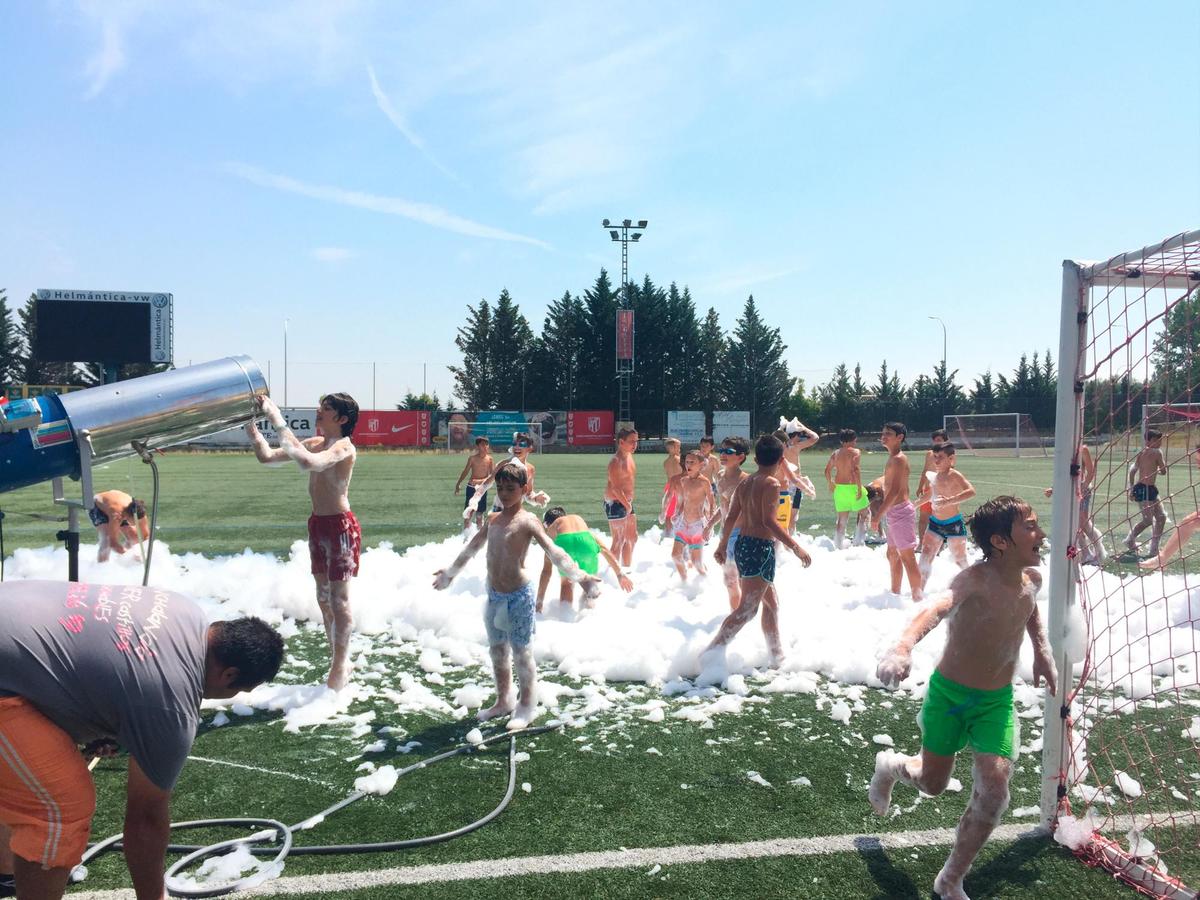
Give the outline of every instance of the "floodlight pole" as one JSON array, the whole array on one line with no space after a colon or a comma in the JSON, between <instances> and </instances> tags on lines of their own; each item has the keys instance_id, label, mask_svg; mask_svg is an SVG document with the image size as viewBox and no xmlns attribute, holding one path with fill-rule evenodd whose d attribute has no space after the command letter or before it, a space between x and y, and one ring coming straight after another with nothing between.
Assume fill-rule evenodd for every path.
<instances>
[{"instance_id":1,"label":"floodlight pole","mask_svg":"<svg viewBox=\"0 0 1200 900\"><path fill-rule=\"evenodd\" d=\"M612 241L622 243L622 269L620 302L620 309L627 310L632 309L629 291L628 266L628 246L630 242L637 243L648 225L648 220L639 220L635 223L630 219L625 219L619 224L612 224L609 219L604 219L601 226L609 232ZM619 381L618 426L631 421L630 392L630 377L633 370L633 358L625 359L620 358L620 322L618 318L617 331L618 338L616 368Z\"/></svg>"},{"instance_id":2,"label":"floodlight pole","mask_svg":"<svg viewBox=\"0 0 1200 900\"><path fill-rule=\"evenodd\" d=\"M285 318L284 323L284 342L283 346L284 354L284 381L283 404L285 409L288 405L288 391L287 387L288 383L288 325L289 319Z\"/></svg>"}]
</instances>

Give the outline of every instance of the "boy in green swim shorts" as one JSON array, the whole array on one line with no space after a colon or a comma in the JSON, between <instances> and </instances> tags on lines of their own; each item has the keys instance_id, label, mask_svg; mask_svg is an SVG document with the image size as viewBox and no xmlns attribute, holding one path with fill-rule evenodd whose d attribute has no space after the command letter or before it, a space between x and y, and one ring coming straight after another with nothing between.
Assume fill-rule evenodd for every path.
<instances>
[{"instance_id":1,"label":"boy in green swim shorts","mask_svg":"<svg viewBox=\"0 0 1200 900\"><path fill-rule=\"evenodd\" d=\"M632 592L633 582L622 572L619 562L605 545L593 536L582 516L566 513L562 506L557 506L547 510L543 517L543 523L552 541L571 557L583 572L592 575L599 574L599 556L603 556L616 575L620 586L626 593ZM553 565L552 560L547 555L541 573L536 601L536 611L541 613L545 596L551 577ZM573 604L573 582L564 575L561 580L559 602L568 605ZM595 603L585 595L584 605L590 608Z\"/></svg>"},{"instance_id":2,"label":"boy in green swim shorts","mask_svg":"<svg viewBox=\"0 0 1200 900\"><path fill-rule=\"evenodd\" d=\"M840 448L832 453L825 469L825 475L829 489L833 497L837 519L835 535L835 547L840 550L844 548L846 529L849 517L852 512L856 514L856 530L853 546L862 546L865 542L867 526L870 518L870 500L861 479L861 451L855 446L857 435L853 429L845 428L838 433Z\"/></svg>"},{"instance_id":3,"label":"boy in green swim shorts","mask_svg":"<svg viewBox=\"0 0 1200 900\"><path fill-rule=\"evenodd\" d=\"M1036 687L1044 677L1051 697L1055 694L1057 674L1035 599L1042 582L1038 570L1044 534L1032 509L1016 497L1004 496L982 503L970 522L972 536L985 558L956 575L948 593L925 604L878 666L877 678L891 688L910 676L912 648L944 619L948 623L944 652L929 680L919 719L923 737L920 756L907 756L887 750L878 753L868 795L876 814L887 814L894 785L897 780L935 797L947 787L957 752L969 746L974 754L972 798L958 826L954 848L934 882L934 891L944 900L968 900L962 883L974 859L1009 805L1008 785L1020 740L1012 703L1012 682L1026 633L1033 645L1032 679Z\"/></svg>"}]
</instances>

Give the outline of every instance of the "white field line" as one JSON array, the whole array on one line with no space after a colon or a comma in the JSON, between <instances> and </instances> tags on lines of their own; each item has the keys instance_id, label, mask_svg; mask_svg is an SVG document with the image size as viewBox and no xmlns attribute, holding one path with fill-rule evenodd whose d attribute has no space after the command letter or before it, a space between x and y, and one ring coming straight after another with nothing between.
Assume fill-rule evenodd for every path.
<instances>
[{"instance_id":1,"label":"white field line","mask_svg":"<svg viewBox=\"0 0 1200 900\"><path fill-rule=\"evenodd\" d=\"M279 878L244 893L257 896L299 895L369 889L396 885L414 885L562 873L578 873L608 869L625 869L762 858L797 857L888 850L952 844L956 836L953 827L866 835L853 834L734 843L645 848L486 860ZM1023 838L1047 837L1044 829L1023 822L1000 825L992 832L991 840L1012 841ZM133 890L111 890L68 894L68 900L136 900ZM1104 830L1124 833L1134 822L1136 817L1118 816L1103 823ZM1174 813L1175 817L1200 820L1200 809ZM1145 816L1135 820L1144 823Z\"/></svg>"},{"instance_id":2,"label":"white field line","mask_svg":"<svg viewBox=\"0 0 1200 900\"><path fill-rule=\"evenodd\" d=\"M336 790L335 786L322 781L293 773L275 770L239 763L197 756L189 754L188 759L200 762L237 768L292 779L322 786L327 788Z\"/></svg>"}]
</instances>

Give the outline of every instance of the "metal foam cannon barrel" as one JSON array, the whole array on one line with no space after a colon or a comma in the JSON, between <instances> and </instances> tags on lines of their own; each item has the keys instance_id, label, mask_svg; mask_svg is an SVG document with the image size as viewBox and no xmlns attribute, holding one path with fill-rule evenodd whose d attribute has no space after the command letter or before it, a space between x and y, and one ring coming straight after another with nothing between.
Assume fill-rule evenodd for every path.
<instances>
[{"instance_id":1,"label":"metal foam cannon barrel","mask_svg":"<svg viewBox=\"0 0 1200 900\"><path fill-rule=\"evenodd\" d=\"M269 391L259 366L247 356L236 356L65 394L14 401L0 407L0 491L11 490L60 477L80 477L81 463L77 438L85 435L90 442L93 465L134 455L133 441L154 448L169 446L242 425L260 415L256 399Z\"/></svg>"}]
</instances>

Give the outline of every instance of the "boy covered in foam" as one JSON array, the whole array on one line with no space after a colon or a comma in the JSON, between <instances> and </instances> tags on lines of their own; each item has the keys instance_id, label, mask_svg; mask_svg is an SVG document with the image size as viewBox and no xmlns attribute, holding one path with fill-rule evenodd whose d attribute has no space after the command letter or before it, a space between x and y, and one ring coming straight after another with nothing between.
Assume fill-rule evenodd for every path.
<instances>
[{"instance_id":1,"label":"boy covered in foam","mask_svg":"<svg viewBox=\"0 0 1200 900\"><path fill-rule=\"evenodd\" d=\"M525 728L537 716L536 667L533 655L535 597L523 570L525 556L531 541L536 541L567 578L583 585L586 596L595 597L601 580L581 570L570 556L552 542L538 518L521 507L528 479L525 468L511 460L500 465L494 475L495 492L502 510L488 515L483 525L448 569L435 571L434 589L444 590L483 545L487 544L487 600L484 619L496 684L497 703L478 715L480 722L512 713L507 728L513 730ZM512 676L514 654L520 693L514 698Z\"/></svg>"},{"instance_id":2,"label":"boy covered in foam","mask_svg":"<svg viewBox=\"0 0 1200 900\"><path fill-rule=\"evenodd\" d=\"M350 677L349 644L353 626L349 593L350 579L358 574L361 549L361 528L349 505L348 488L356 459L356 450L350 438L359 415L359 405L346 393L334 393L321 398L316 418L317 436L302 441L293 434L279 409L269 397L260 397L262 410L279 436L280 448L271 449L252 419L245 427L259 462L270 464L292 459L308 474L312 513L308 521L309 549L318 602L331 652L331 663L326 686L341 691Z\"/></svg>"},{"instance_id":3,"label":"boy covered in foam","mask_svg":"<svg viewBox=\"0 0 1200 900\"><path fill-rule=\"evenodd\" d=\"M693 567L702 575L707 574L703 562L703 551L709 536L710 518L714 505L713 482L708 478L702 454L698 451L689 451L684 458L684 473L673 477L668 484L668 489L675 498L676 511L672 521L672 560L682 580L687 581L687 554Z\"/></svg>"},{"instance_id":4,"label":"boy covered in foam","mask_svg":"<svg viewBox=\"0 0 1200 900\"><path fill-rule=\"evenodd\" d=\"M962 882L977 854L1008 807L1010 777L1021 739L1013 704L1012 681L1025 635L1032 641L1034 686L1043 678L1052 697L1056 689L1056 670L1035 600L1042 581L1037 570L1045 535L1034 512L1024 501L1004 495L982 504L971 519L971 535L984 554L984 560L957 574L948 591L921 608L899 640L878 665L877 677L885 686L894 687L911 674L911 649L943 620L948 621L944 651L930 679L919 717L922 735L920 756L908 756L885 750L878 752L868 797L876 814L886 815L897 780L934 797L945 790L953 770L956 754L969 744L974 754L972 799L958 825L953 850L935 880L934 889L943 900L968 900Z\"/></svg>"},{"instance_id":5,"label":"boy covered in foam","mask_svg":"<svg viewBox=\"0 0 1200 900\"><path fill-rule=\"evenodd\" d=\"M890 454L884 473L884 496L879 513L886 525L887 553L891 577L890 589L893 594L900 594L903 574L907 574L913 601L923 600L922 581L915 552L918 545L917 530L917 513L909 494L910 465L902 447L907 434L906 425L891 421L882 428L881 441Z\"/></svg>"},{"instance_id":6,"label":"boy covered in foam","mask_svg":"<svg viewBox=\"0 0 1200 900\"><path fill-rule=\"evenodd\" d=\"M677 476L682 474L683 468L681 457L681 443L678 438L668 437L664 442L667 455L663 462L663 468L666 481L664 487L658 523L663 526L663 537L668 538L672 537L672 520L676 511L677 498L670 488L671 481Z\"/></svg>"},{"instance_id":7,"label":"boy covered in foam","mask_svg":"<svg viewBox=\"0 0 1200 900\"><path fill-rule=\"evenodd\" d=\"M943 442L932 449L934 470L925 474L926 493L917 495L918 504L929 503L931 508L922 542L919 568L923 583L927 583L934 559L947 542L955 562L961 570L967 567L966 546L968 532L958 505L975 496L976 492L972 484L955 467L956 447L950 442Z\"/></svg>"},{"instance_id":8,"label":"boy covered in foam","mask_svg":"<svg viewBox=\"0 0 1200 900\"><path fill-rule=\"evenodd\" d=\"M566 513L563 507L557 506L547 510L542 520L548 534L557 546L567 553L584 572L597 576L599 569L599 559L602 555L616 575L620 586L626 593L632 592L633 584L609 549L593 535L584 519L578 515ZM550 557L546 556L540 577L535 610L541 612L552 573L553 564ZM560 603L570 606L573 602L573 582L564 575L561 579L560 592ZM584 605L591 608L594 604L591 598L585 597Z\"/></svg>"},{"instance_id":9,"label":"boy covered in foam","mask_svg":"<svg viewBox=\"0 0 1200 900\"><path fill-rule=\"evenodd\" d=\"M856 529L853 546L861 546L865 542L867 526L870 518L870 499L862 482L861 471L861 451L856 446L857 433L852 429L846 428L839 432L840 447L831 454L825 468L826 481L833 498L837 516L835 536L835 547L840 550L844 548L846 531L849 517L852 512L856 514Z\"/></svg>"},{"instance_id":10,"label":"boy covered in foam","mask_svg":"<svg viewBox=\"0 0 1200 900\"><path fill-rule=\"evenodd\" d=\"M475 439L475 448L468 457L467 461L456 482L454 492L456 496L460 491L463 480L469 475L464 503L463 526L464 530L470 526L472 515L468 510L472 506L471 502L476 493L482 493L481 499L474 503L474 516L477 526L482 526L487 501L486 486L490 481L496 465L490 453L490 443L488 438L482 436Z\"/></svg>"}]
</instances>

